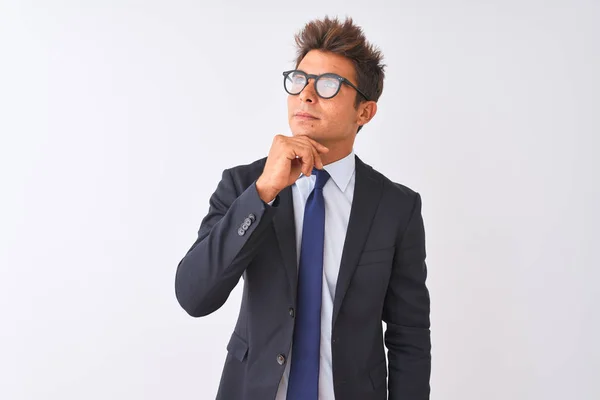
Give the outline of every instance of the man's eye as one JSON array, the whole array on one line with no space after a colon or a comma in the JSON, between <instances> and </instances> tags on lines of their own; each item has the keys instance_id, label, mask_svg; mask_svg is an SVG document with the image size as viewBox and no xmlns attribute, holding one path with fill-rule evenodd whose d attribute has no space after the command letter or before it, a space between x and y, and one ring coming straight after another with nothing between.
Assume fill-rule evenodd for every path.
<instances>
[{"instance_id":1,"label":"man's eye","mask_svg":"<svg viewBox=\"0 0 600 400\"><path fill-rule=\"evenodd\" d=\"M323 79L322 84L327 88L333 88L337 87L337 81L336 81L332 79Z\"/></svg>"}]
</instances>

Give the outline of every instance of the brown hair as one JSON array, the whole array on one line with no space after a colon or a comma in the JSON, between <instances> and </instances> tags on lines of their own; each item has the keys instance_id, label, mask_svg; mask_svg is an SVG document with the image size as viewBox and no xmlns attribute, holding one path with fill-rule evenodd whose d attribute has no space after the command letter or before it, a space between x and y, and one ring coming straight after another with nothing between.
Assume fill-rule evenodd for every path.
<instances>
[{"instance_id":1,"label":"brown hair","mask_svg":"<svg viewBox=\"0 0 600 400\"><path fill-rule=\"evenodd\" d=\"M327 15L324 19L311 21L305 25L303 29L295 35L297 50L296 68L309 51L316 50L331 52L346 57L351 60L355 67L357 86L370 100L377 101L383 92L384 70L385 66L382 62L383 56L380 50L367 41L361 28L353 23L352 18L348 18L342 23L337 18L331 19ZM365 99L357 93L355 108Z\"/></svg>"}]
</instances>

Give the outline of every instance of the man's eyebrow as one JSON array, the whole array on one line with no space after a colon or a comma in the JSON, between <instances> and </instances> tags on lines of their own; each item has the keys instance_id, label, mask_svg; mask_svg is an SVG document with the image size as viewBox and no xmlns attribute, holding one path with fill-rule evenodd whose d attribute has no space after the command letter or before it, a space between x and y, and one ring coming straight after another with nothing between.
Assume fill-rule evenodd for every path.
<instances>
[{"instance_id":1,"label":"man's eyebrow","mask_svg":"<svg viewBox=\"0 0 600 400\"><path fill-rule=\"evenodd\" d=\"M308 75L314 75L318 76L328 74L332 74L340 76L342 76L340 73L331 71L327 71L319 73L312 74L303 70L298 69L298 71L300 71L305 73Z\"/></svg>"}]
</instances>

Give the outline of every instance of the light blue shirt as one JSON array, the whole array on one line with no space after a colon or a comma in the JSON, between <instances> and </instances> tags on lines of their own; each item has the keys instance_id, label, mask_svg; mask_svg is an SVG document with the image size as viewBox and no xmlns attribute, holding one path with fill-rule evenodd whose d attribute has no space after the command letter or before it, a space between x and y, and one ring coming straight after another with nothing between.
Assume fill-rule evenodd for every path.
<instances>
[{"instance_id":1,"label":"light blue shirt","mask_svg":"<svg viewBox=\"0 0 600 400\"><path fill-rule=\"evenodd\" d=\"M332 362L331 339L333 306L337 281L355 187L355 156L353 150L348 156L333 163L323 166L331 178L327 181L323 189L323 194L325 202L325 229L321 321L320 363L319 378L319 399L326 400L334 399L334 390L332 370ZM301 251L301 243L304 213L306 202L315 185L316 178L314 174L309 177L302 175L292 186L294 213L296 232L297 259L298 265ZM288 380L292 356L290 349L284 373L279 385L276 400L286 400Z\"/></svg>"}]
</instances>

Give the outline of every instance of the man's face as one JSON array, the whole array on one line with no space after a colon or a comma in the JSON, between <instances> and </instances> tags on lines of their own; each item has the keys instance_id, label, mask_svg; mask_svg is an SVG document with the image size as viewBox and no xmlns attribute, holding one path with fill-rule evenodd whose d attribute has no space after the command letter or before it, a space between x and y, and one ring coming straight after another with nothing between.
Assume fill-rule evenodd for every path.
<instances>
[{"instance_id":1,"label":"man's face","mask_svg":"<svg viewBox=\"0 0 600 400\"><path fill-rule=\"evenodd\" d=\"M361 96L351 87L342 83L338 94L330 99L324 99L318 96L315 90L314 79L310 79L308 84L300 94L288 96L288 111L289 125L293 136L307 136L325 145L330 144L349 141L353 142L357 132L359 117L362 107L355 108L356 95ZM351 61L344 57L336 54L315 50L311 50L302 60L297 69L309 74L320 75L326 73L335 73L349 80L355 85L357 85L354 67Z\"/></svg>"}]
</instances>

